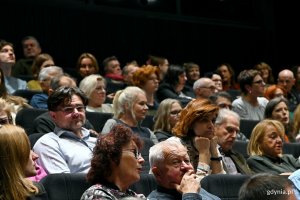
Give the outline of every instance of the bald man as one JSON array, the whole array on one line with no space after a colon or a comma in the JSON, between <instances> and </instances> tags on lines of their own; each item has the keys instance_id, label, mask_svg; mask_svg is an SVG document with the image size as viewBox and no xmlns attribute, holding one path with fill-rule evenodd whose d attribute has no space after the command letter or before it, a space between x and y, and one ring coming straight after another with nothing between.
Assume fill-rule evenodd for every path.
<instances>
[{"instance_id":1,"label":"bald man","mask_svg":"<svg viewBox=\"0 0 300 200\"><path fill-rule=\"evenodd\" d=\"M216 92L216 87L214 81L213 81L209 78L203 77L194 82L193 88L196 98L208 98Z\"/></svg>"},{"instance_id":2,"label":"bald man","mask_svg":"<svg viewBox=\"0 0 300 200\"><path fill-rule=\"evenodd\" d=\"M285 70L280 71L278 75L278 77L277 84L281 86L286 89L287 93L287 97L289 104L289 111L292 112L294 111L297 106L300 102L300 95L296 90L294 87L295 83L295 80L294 75L292 71L287 69L283 69Z\"/></svg>"}]
</instances>

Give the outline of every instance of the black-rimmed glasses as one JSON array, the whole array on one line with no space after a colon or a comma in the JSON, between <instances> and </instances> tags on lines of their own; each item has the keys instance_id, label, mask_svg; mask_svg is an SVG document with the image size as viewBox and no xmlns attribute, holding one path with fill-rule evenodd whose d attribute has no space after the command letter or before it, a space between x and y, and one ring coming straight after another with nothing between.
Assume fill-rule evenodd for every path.
<instances>
[{"instance_id":1,"label":"black-rimmed glasses","mask_svg":"<svg viewBox=\"0 0 300 200\"><path fill-rule=\"evenodd\" d=\"M122 151L128 151L133 153L135 158L138 159L141 157L141 154L138 149L126 149Z\"/></svg>"}]
</instances>

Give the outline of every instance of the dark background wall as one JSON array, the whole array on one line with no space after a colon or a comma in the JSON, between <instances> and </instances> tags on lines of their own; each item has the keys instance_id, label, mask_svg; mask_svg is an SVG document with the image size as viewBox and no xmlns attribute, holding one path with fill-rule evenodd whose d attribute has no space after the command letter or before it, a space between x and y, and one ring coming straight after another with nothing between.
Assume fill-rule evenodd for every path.
<instances>
[{"instance_id":1,"label":"dark background wall","mask_svg":"<svg viewBox=\"0 0 300 200\"><path fill-rule=\"evenodd\" d=\"M152 54L167 57L171 63L178 64L189 61L197 62L200 66L202 73L215 69L217 65L223 62L227 62L233 65L237 72L243 69L252 67L256 62L264 61L270 64L276 74L281 68L290 66L299 62L297 49L299 45L297 26L297 7L289 2L281 2L269 0L161 0L155 3L142 0L12 0L4 0L1 4L1 19L0 37L14 43L17 58L22 57L21 40L25 35L33 35L37 37L41 44L44 52L51 54L54 58L57 65L67 68L74 68L78 56L84 52L89 52L95 55L100 63L105 57L113 55L117 56L123 65L128 61L137 60L139 64L143 64L147 59L147 55Z\"/></svg>"}]
</instances>

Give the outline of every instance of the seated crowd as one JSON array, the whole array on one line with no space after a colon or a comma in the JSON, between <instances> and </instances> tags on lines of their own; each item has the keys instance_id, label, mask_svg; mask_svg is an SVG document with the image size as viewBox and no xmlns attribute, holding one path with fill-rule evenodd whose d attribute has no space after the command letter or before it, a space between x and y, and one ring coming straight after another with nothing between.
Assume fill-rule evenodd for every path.
<instances>
[{"instance_id":1,"label":"seated crowd","mask_svg":"<svg viewBox=\"0 0 300 200\"><path fill-rule=\"evenodd\" d=\"M77 61L75 74L66 73L63 68L54 65L54 59L48 54L42 54L37 40L33 37L26 37L23 42L32 42L37 49L37 55L29 57L33 63L25 70L32 79L22 80L21 64L16 64L20 73L12 72L16 60L12 44L4 40L0 41L0 150L1 172L1 180L8 180L0 184L0 199L29 199L33 197L40 199L47 199L47 194L40 181L50 174L61 173L85 173L91 187L86 189L80 199L125 199L131 197L137 199L220 199L217 195L201 187L201 181L210 176L225 174L238 176L245 175L249 176L239 192L240 199L262 198L269 199L267 193L259 197L252 189L254 184L268 185L267 181L283 181L273 186L288 191L299 198L300 178L300 161L293 155L284 152L284 145L299 141L300 91L297 90L294 71L286 69L279 72L277 83L274 79L271 68L265 63L260 63L239 73L236 81L233 69L227 62L220 65L201 78L199 65L191 62L180 65L169 64L167 58L150 55L146 63L140 66L135 62L129 62L123 69L117 57L113 56L105 58L101 68L95 56L90 53L82 53ZM30 147L31 137L14 119L23 108L40 109L46 110L34 120L34 132L41 134ZM139 194L129 187L139 181L143 173L152 174L158 187L149 194ZM94 113L100 118L102 113L109 113L110 117L100 126L102 130L96 130L97 123L87 117L87 113ZM17 90L35 90L39 92L29 98L15 95ZM256 121L255 126L245 134L241 124L246 120ZM248 155L247 157L234 146L237 141L244 142ZM149 123L144 122L150 117Z\"/></svg>"}]
</instances>

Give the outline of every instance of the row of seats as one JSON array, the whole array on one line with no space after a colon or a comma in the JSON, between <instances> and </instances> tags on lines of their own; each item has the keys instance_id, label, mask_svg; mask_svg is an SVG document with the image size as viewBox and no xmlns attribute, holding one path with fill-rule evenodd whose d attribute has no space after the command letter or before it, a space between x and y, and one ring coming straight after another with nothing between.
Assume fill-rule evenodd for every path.
<instances>
[{"instance_id":1,"label":"row of seats","mask_svg":"<svg viewBox=\"0 0 300 200\"><path fill-rule=\"evenodd\" d=\"M26 108L21 109L23 110L18 111L15 121L17 125L23 127L28 135L35 133L34 130L34 119L45 112L47 112L48 111L44 109ZM102 129L105 123L108 119L112 118L113 114L111 113L90 112L86 112L86 116L87 118L94 127L97 132L101 132ZM142 125L143 126L150 128L152 131L154 123L153 116L147 115L145 119L143 120Z\"/></svg>"},{"instance_id":2,"label":"row of seats","mask_svg":"<svg viewBox=\"0 0 300 200\"><path fill-rule=\"evenodd\" d=\"M41 182L44 186L48 194L49 200L78 200L81 196L85 190L91 186L86 180L84 173L79 173L69 174L64 173L60 174L52 174L48 175L41 180ZM223 200L238 200L238 193L241 186L250 176L244 175L236 175L218 174L215 174L204 177L201 182L201 187L213 194L219 197ZM140 194L149 195L151 191L155 190L157 186L156 180L152 174L141 174L141 179L130 187L131 189Z\"/></svg>"}]
</instances>

